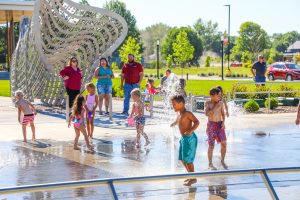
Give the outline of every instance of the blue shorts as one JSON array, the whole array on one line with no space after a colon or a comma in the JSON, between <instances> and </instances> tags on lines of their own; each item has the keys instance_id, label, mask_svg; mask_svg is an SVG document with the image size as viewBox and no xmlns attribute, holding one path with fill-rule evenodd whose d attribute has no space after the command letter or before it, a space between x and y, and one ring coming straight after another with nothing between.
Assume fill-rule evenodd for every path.
<instances>
[{"instance_id":1,"label":"blue shorts","mask_svg":"<svg viewBox=\"0 0 300 200\"><path fill-rule=\"evenodd\" d=\"M197 146L198 140L196 135L194 132L189 136L183 136L180 141L179 154L179 160L181 160L186 163L192 163L194 162Z\"/></svg>"},{"instance_id":2,"label":"blue shorts","mask_svg":"<svg viewBox=\"0 0 300 200\"><path fill-rule=\"evenodd\" d=\"M137 126L142 125L144 126L145 124L145 117L136 117L135 121L136 119L136 124Z\"/></svg>"},{"instance_id":3,"label":"blue shorts","mask_svg":"<svg viewBox=\"0 0 300 200\"><path fill-rule=\"evenodd\" d=\"M97 85L97 90L99 95L102 94L111 94L112 92L112 85Z\"/></svg>"},{"instance_id":4,"label":"blue shorts","mask_svg":"<svg viewBox=\"0 0 300 200\"><path fill-rule=\"evenodd\" d=\"M266 77L262 76L264 77L260 76L255 76L255 82L266 82Z\"/></svg>"}]
</instances>

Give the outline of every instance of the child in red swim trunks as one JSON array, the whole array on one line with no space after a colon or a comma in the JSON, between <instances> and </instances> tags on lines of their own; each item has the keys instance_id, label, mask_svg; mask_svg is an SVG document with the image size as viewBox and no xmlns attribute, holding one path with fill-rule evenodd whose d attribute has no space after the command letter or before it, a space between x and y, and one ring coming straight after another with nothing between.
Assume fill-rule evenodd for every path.
<instances>
[{"instance_id":1,"label":"child in red swim trunks","mask_svg":"<svg viewBox=\"0 0 300 200\"><path fill-rule=\"evenodd\" d=\"M27 142L27 138L26 127L28 124L29 123L31 127L32 133L32 140L35 141L35 132L34 117L37 113L34 106L28 101L23 98L24 96L23 92L19 90L15 92L16 101L15 106L17 109L18 107L18 121L22 124L23 138L23 142ZM21 112L23 112L24 116L22 122L21 121Z\"/></svg>"},{"instance_id":2,"label":"child in red swim trunks","mask_svg":"<svg viewBox=\"0 0 300 200\"><path fill-rule=\"evenodd\" d=\"M220 91L220 89L216 88L212 88L210 91L210 95L211 99L205 103L205 113L207 117L208 115L208 120L206 132L208 137L208 142L209 146L208 149L208 153L209 169L214 170L216 170L212 162L212 159L215 141L222 144L221 145L221 163L224 169L228 169L227 165L225 164L226 144L225 123L225 117L224 104L220 99L219 95Z\"/></svg>"}]
</instances>

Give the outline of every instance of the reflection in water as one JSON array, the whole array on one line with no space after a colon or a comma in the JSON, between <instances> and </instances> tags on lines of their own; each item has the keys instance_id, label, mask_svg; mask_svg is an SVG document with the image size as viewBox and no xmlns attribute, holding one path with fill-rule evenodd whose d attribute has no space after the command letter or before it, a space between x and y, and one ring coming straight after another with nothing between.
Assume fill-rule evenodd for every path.
<instances>
[{"instance_id":1,"label":"reflection in water","mask_svg":"<svg viewBox=\"0 0 300 200\"><path fill-rule=\"evenodd\" d=\"M227 185L210 185L212 186L208 186L209 196L209 200L212 200L216 198L214 197L220 197L224 199L227 199Z\"/></svg>"},{"instance_id":2,"label":"reflection in water","mask_svg":"<svg viewBox=\"0 0 300 200\"><path fill-rule=\"evenodd\" d=\"M195 200L196 199L197 187L190 187L189 190L188 194L188 198L186 199L191 200Z\"/></svg>"},{"instance_id":3,"label":"reflection in water","mask_svg":"<svg viewBox=\"0 0 300 200\"><path fill-rule=\"evenodd\" d=\"M131 159L138 161L143 161L143 162L147 160L150 149L148 148L136 148L135 145L135 141L131 140L129 140L125 139L121 144L123 157Z\"/></svg>"}]
</instances>

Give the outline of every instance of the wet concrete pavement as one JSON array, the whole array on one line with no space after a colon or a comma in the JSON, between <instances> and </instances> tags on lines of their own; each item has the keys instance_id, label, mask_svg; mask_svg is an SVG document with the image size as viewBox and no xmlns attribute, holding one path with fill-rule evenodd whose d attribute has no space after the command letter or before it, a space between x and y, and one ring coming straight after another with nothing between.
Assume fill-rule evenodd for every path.
<instances>
[{"instance_id":1,"label":"wet concrete pavement","mask_svg":"<svg viewBox=\"0 0 300 200\"><path fill-rule=\"evenodd\" d=\"M73 151L72 142L74 135L73 130L67 128L64 120L44 114L38 114L36 121L38 142L25 144L21 142L21 128L16 122L16 111L5 104L1 106L0 123L1 130L0 139L0 187L66 181L106 178L181 173L185 171L177 159L179 136L177 130L169 128L169 122L173 119L148 119L148 124L145 129L149 136L151 144L138 150L134 148L135 130L126 126L125 119L116 114L113 122L107 122L107 116L97 116L98 124L95 130L95 138L93 142L95 146L95 153L88 153L84 151L84 142L81 141L82 151ZM275 115L233 116L227 123L228 151L226 159L229 169L235 169L300 166L300 128L294 125L294 115L290 114ZM164 181L130 184L117 184L116 189L120 199L239 199L271 199L260 175L255 175L250 176L211 178L199 178L197 184L189 188L182 185L183 180L169 181ZM0 195L0 199L110 199L108 187L100 187L81 188L55 191L28 193L9 195ZM270 177L281 199L300 199L300 174L294 173L292 174L271 174ZM207 171L207 162L206 153L208 147L205 134L205 117L199 112L197 116L200 120L200 128L196 131L199 141L195 163L195 171ZM220 162L219 145L216 145L214 161L216 168L221 169ZM262 131L268 134L262 136L256 135L256 131ZM172 140L174 134L176 139Z\"/></svg>"}]
</instances>

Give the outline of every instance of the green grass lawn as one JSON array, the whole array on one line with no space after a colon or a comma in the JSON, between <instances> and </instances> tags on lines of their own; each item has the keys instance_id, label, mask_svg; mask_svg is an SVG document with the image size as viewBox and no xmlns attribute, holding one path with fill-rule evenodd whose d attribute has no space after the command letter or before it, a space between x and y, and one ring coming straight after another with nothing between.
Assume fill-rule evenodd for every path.
<instances>
[{"instance_id":1,"label":"green grass lawn","mask_svg":"<svg viewBox=\"0 0 300 200\"><path fill-rule=\"evenodd\" d=\"M0 96L10 96L10 81L8 80L0 80Z\"/></svg>"},{"instance_id":2,"label":"green grass lawn","mask_svg":"<svg viewBox=\"0 0 300 200\"><path fill-rule=\"evenodd\" d=\"M219 85L223 87L225 93L227 93L227 90L231 92L234 85L238 82L243 82L245 81L237 80L227 80L223 81L219 80L188 80L187 83L186 88L186 92L198 96L203 96L201 95L207 96L209 95L209 91L212 87L219 86ZM0 96L10 96L10 91L9 80L0 80ZM113 85L119 86L120 84L121 79L120 78L116 78L114 79L113 80ZM295 89L299 89L300 87L300 83L295 83L297 84L287 84ZM144 79L141 85L142 90L145 88L146 80ZM155 86L159 85L160 81L159 80L155 80ZM277 84L272 87L272 89L280 88L279 87L279 83L277 86ZM253 86L252 84L251 88L255 88L254 84ZM95 84L95 79L93 81Z\"/></svg>"},{"instance_id":3,"label":"green grass lawn","mask_svg":"<svg viewBox=\"0 0 300 200\"><path fill-rule=\"evenodd\" d=\"M182 75L182 71L185 76L188 72L189 75L193 75L206 74L206 77L209 73L213 73L216 75L221 75L221 67L186 67L182 69L183 68L177 67L173 67L171 68L170 68L172 72L178 75ZM232 74L241 74L249 76L251 76L251 72L249 68L239 67L231 67L230 69ZM153 75L153 76L157 74L157 70L156 69L152 69L146 68L144 70L145 75L149 75L147 76ZM161 68L159 71L160 74L164 74L167 68ZM224 76L225 76L227 69L227 67L224 67ZM114 70L115 73L121 73L121 70Z\"/></svg>"}]
</instances>

